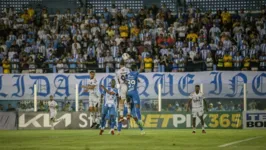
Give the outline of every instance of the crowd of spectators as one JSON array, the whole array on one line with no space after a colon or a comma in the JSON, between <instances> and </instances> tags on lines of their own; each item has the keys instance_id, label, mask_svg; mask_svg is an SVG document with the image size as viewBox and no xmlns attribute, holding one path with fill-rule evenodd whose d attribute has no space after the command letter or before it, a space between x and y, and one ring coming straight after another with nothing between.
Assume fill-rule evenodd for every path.
<instances>
[{"instance_id":1,"label":"crowd of spectators","mask_svg":"<svg viewBox=\"0 0 266 150\"><path fill-rule=\"evenodd\" d=\"M119 62L122 60L121 55L126 52L132 57L126 61L126 66L129 67L134 64L143 69L144 72L171 72L194 71L211 70L215 69L220 70L266 70L266 8L263 6L259 14L253 15L249 12L242 10L231 13L225 9L214 12L202 12L198 9L191 6L184 10L180 10L176 13L172 12L164 5L160 8L155 5L147 9L133 10L126 6L120 10L114 5L110 8L104 8L104 12L99 14L94 13L90 10L85 13L78 8L75 12L71 12L69 8L63 13L58 10L55 14L49 14L47 8L39 9L35 9L30 6L22 12L17 12L11 8L7 8L2 11L0 17L0 56L3 73L31 73L52 72L65 73L86 72L91 69L99 71L108 71L112 72L119 68Z\"/></svg>"},{"instance_id":2,"label":"crowd of spectators","mask_svg":"<svg viewBox=\"0 0 266 150\"><path fill-rule=\"evenodd\" d=\"M232 100L224 99L220 100L216 100L212 99L214 100L208 100L207 104L209 108L207 108L209 112L228 111L243 111L243 105L242 100L235 100L237 99ZM0 112L11 111L18 111L33 112L34 110L34 105L32 100L23 100L19 102L13 101L14 102L1 103L0 106ZM187 104L188 106L187 100L163 100L162 111L173 112L187 112ZM68 100L67 97L63 100L57 100L58 106L58 111L70 112L74 112L75 110L75 101L71 100ZM262 100L248 100L247 103L247 110L252 111L262 110L266 110L266 105L264 101ZM146 111L150 112L153 111L158 111L158 105L157 100L143 100L141 106L141 110L145 112ZM37 107L37 111L42 112L48 112L49 110L48 105L48 101L50 100L43 100L38 102ZM79 103L79 107L78 107L80 112L89 110L88 109L88 105L89 106L87 101L80 100Z\"/></svg>"}]
</instances>

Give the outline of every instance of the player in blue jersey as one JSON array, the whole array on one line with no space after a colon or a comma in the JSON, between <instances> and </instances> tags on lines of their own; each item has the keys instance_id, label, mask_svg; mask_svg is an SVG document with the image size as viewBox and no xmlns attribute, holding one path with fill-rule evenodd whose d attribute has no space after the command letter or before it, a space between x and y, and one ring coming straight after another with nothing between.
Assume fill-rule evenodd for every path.
<instances>
[{"instance_id":1,"label":"player in blue jersey","mask_svg":"<svg viewBox=\"0 0 266 150\"><path fill-rule=\"evenodd\" d=\"M109 117L111 128L111 134L114 135L114 127L116 123L116 116L117 112L116 111L117 103L118 91L115 87L116 83L114 79L112 79L111 84L111 88L108 88L108 89L102 85L101 86L101 87L104 91L104 95L105 95L103 104L102 109L101 127L100 134L101 135L103 134L106 122L107 113L108 115L109 113Z\"/></svg>"},{"instance_id":2,"label":"player in blue jersey","mask_svg":"<svg viewBox=\"0 0 266 150\"><path fill-rule=\"evenodd\" d=\"M132 66L132 71L128 74L127 79L128 90L127 95L132 101L131 115L132 115L135 121L138 125L141 131L141 134L145 134L145 133L143 129L143 123L141 119L140 105L140 101L139 94L137 90L138 88L138 84L139 80L138 79L139 71L134 71L136 67L137 66ZM119 124L118 127L120 126Z\"/></svg>"}]
</instances>

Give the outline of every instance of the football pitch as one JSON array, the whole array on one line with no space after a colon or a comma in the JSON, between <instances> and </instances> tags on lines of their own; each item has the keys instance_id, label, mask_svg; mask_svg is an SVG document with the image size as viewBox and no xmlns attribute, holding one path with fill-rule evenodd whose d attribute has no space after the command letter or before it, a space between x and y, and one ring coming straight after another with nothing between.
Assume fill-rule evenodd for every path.
<instances>
[{"instance_id":1,"label":"football pitch","mask_svg":"<svg viewBox=\"0 0 266 150\"><path fill-rule=\"evenodd\" d=\"M0 150L51 150L49 149L70 150L74 149L81 150L153 150L169 150L171 149L176 150L183 149L196 150L194 149L209 150L223 149L228 150L266 150L266 130L232 130L228 129L224 130L223 129L215 130L214 129L206 130L208 134L202 134L199 128L194 136L189 129L184 130L176 129L146 129L146 135L140 135L139 130L133 129L123 130L121 135L112 135L108 134L109 130L106 130L102 136L98 135L100 130L56 130L52 131L48 130L28 130L6 131L0 131Z\"/></svg>"}]
</instances>

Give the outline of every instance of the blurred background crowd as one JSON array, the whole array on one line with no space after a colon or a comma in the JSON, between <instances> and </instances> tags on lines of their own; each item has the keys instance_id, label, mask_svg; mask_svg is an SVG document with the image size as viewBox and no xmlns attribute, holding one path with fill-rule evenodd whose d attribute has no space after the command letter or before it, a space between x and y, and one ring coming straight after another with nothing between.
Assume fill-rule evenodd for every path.
<instances>
[{"instance_id":1,"label":"blurred background crowd","mask_svg":"<svg viewBox=\"0 0 266 150\"><path fill-rule=\"evenodd\" d=\"M208 111L210 112L223 111L243 111L243 100L241 99L232 99L234 100L226 99L207 99L208 107ZM11 111L25 111L27 112L34 111L34 105L32 100L23 100L18 102L16 101L7 101L1 102L0 107L0 112ZM187 106L188 100L174 100L162 99L162 109L160 109L164 112L187 112ZM75 111L75 101L73 100L69 100L66 96L64 100L56 100L58 104L58 111L73 112ZM141 110L145 112L146 111L158 111L158 100L154 100L148 99L146 100L142 100L141 103ZM248 100L247 110L251 111L262 110L266 110L262 104L264 100L250 100L249 102ZM39 101L37 106L37 110L41 112L48 112L48 101L50 100L46 100L42 101ZM88 111L88 101L86 100L80 100L79 103L79 112Z\"/></svg>"},{"instance_id":2,"label":"blurred background crowd","mask_svg":"<svg viewBox=\"0 0 266 150\"><path fill-rule=\"evenodd\" d=\"M126 52L132 57L125 63L129 67L133 64L144 67L143 72L171 72L217 70L266 70L266 40L265 36L266 32L266 23L265 19L266 7L262 6L260 12L255 15L248 11L242 10L232 12L228 12L226 8L223 10L201 12L201 10L190 5L185 9L181 9L176 13L170 11L164 3L161 7L153 5L149 8L136 10L132 10L125 5L122 9L118 9L114 3L110 8L104 8L104 13L94 13L92 10L85 13L78 8L74 11L68 9L64 12L57 11L56 14L49 14L47 8L35 9L30 5L21 12L16 11L10 7L5 8L0 15L0 59L3 73L50 73L54 72L63 73L88 72L88 69L93 69L99 72L114 72L119 66L122 54Z\"/></svg>"},{"instance_id":3,"label":"blurred background crowd","mask_svg":"<svg viewBox=\"0 0 266 150\"><path fill-rule=\"evenodd\" d=\"M37 8L29 5L20 12L11 7L7 7L0 12L0 73L81 73L90 70L96 70L96 72L114 72L120 67L121 55L126 52L132 57L125 62L127 67L134 65L143 68L142 72L172 72L226 70L237 70L266 71L266 7L261 5L261 10L255 14L243 9L229 12L226 8L215 11L204 11L191 5L174 13L164 3L160 6L154 5L142 9L134 10L124 5L122 9L118 9L116 5L112 3L112 7L105 7L102 13L97 13L90 9L86 12L78 8L74 11L68 8L63 12L59 10L50 14L47 7ZM212 100L208 101L209 111L239 111L243 109L242 100L222 100ZM33 101L23 100L19 102L2 101L0 105L0 111L11 111L15 110L28 111L33 111ZM171 112L180 111L186 111L186 100L163 100L162 110ZM73 111L75 107L74 101L65 99L58 102L60 111ZM142 100L142 111L150 111L158 109L157 101L149 100ZM249 100L248 105L248 110L262 110L259 99L255 101ZM38 102L38 111L47 111L47 101ZM80 111L87 111L88 103L84 100L79 103Z\"/></svg>"}]
</instances>

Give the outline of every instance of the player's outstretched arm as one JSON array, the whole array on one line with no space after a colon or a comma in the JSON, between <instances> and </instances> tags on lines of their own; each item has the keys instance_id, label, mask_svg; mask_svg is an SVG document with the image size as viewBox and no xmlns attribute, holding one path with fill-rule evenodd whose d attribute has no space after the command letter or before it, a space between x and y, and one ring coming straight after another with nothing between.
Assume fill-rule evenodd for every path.
<instances>
[{"instance_id":1,"label":"player's outstretched arm","mask_svg":"<svg viewBox=\"0 0 266 150\"><path fill-rule=\"evenodd\" d=\"M107 93L111 95L115 95L116 93L110 91L105 87L102 85L101 84L101 88Z\"/></svg>"},{"instance_id":2,"label":"player's outstretched arm","mask_svg":"<svg viewBox=\"0 0 266 150\"><path fill-rule=\"evenodd\" d=\"M88 86L84 85L83 84L82 88L89 89L93 89L97 86L95 85L86 85Z\"/></svg>"},{"instance_id":3,"label":"player's outstretched arm","mask_svg":"<svg viewBox=\"0 0 266 150\"><path fill-rule=\"evenodd\" d=\"M82 85L82 88L88 88L88 86L84 85Z\"/></svg>"}]
</instances>

